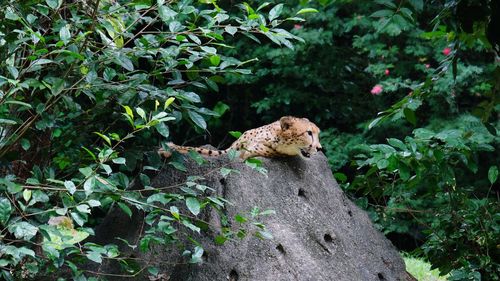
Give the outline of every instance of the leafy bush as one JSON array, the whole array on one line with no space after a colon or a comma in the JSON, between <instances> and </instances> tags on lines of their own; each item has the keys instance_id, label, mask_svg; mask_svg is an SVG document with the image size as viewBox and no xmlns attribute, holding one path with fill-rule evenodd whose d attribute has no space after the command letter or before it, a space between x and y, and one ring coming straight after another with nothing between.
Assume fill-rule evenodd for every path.
<instances>
[{"instance_id":1,"label":"leafy bush","mask_svg":"<svg viewBox=\"0 0 500 281\"><path fill-rule=\"evenodd\" d=\"M244 62L226 53L231 47L225 43L229 37L245 35L252 38L261 35L290 47L297 37L278 27L285 21L279 17L283 4L255 9L246 4L239 5L240 12L230 14L214 1L118 1L8 0L0 5L0 149L2 169L0 181L0 274L5 280L36 278L64 268L79 280L86 280L80 265L89 261L101 263L104 258L118 260L132 275L142 271L133 261L121 257L117 245L102 245L86 242L103 215L113 208L119 208L130 216L138 210L145 211L148 228L137 245L144 252L153 244L173 244L184 236L207 229L208 225L196 216L204 209L210 207L220 210L227 203L224 199L210 195L211 188L203 185L203 177L192 177L178 190L150 187L150 177L164 165L156 152L161 142L179 122L188 124L200 133L207 128L206 120L219 117L219 113L202 106L201 102L213 91L217 91L222 73L249 74ZM217 242L244 236L247 232L246 227L260 215L260 211L253 211L248 219L242 215L238 221L242 228L236 232L223 228ZM188 262L199 262L204 250L197 245L187 245L189 255ZM185 169L180 161L167 163L179 169ZM264 229L256 229L257 236L268 236ZM152 265L149 269L151 274L157 272ZM200 157L192 154L196 161L202 161ZM225 176L231 171L221 170Z\"/></svg>"},{"instance_id":2,"label":"leafy bush","mask_svg":"<svg viewBox=\"0 0 500 281\"><path fill-rule=\"evenodd\" d=\"M372 90L372 94L379 94L383 91L392 91L408 88L411 92L378 116L367 127L372 128L383 122L393 122L404 118L414 125L419 123L428 125L413 130L412 136L407 136L402 140L388 136L387 144L366 145L353 164L361 171L347 188L358 194L367 194L360 202L367 208L373 211L372 217L386 233L395 232L410 234L423 243L421 250L431 262L445 274L451 271L449 280L496 280L500 278L498 258L495 249L498 244L500 206L494 185L497 181L498 171L496 151L499 145L498 133L499 125L495 117L498 106L499 69L487 52L493 49L495 42L486 40L487 15L477 18L473 34L459 30L448 30L449 26L437 24L450 20L462 24L459 19L437 16L435 30L416 34L442 53L434 55L436 66L426 65L421 76L414 81L389 78L383 80ZM392 35L386 20L397 24L402 31L405 25L396 21L396 14L405 12L392 6L388 1L381 1L392 13L381 10L371 15L379 18L382 28L378 32ZM452 7L459 9L463 2L440 8L445 12ZM458 114L462 112L468 112L476 115Z\"/></svg>"},{"instance_id":3,"label":"leafy bush","mask_svg":"<svg viewBox=\"0 0 500 281\"><path fill-rule=\"evenodd\" d=\"M430 264L419 258L413 257L411 255L404 253L403 258L405 262L407 272L408 272L419 281L447 281L446 277L440 277L440 272L436 269L431 270L431 264Z\"/></svg>"}]
</instances>

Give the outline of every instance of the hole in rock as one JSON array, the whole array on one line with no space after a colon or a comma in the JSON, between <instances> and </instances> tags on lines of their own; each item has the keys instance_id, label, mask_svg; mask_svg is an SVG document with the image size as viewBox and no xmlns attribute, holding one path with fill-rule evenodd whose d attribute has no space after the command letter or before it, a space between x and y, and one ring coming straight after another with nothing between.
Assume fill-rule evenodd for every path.
<instances>
[{"instance_id":1,"label":"hole in rock","mask_svg":"<svg viewBox=\"0 0 500 281\"><path fill-rule=\"evenodd\" d=\"M283 244L278 244L276 247L276 248L280 253L285 254L286 252L283 246L281 245Z\"/></svg>"},{"instance_id":2,"label":"hole in rock","mask_svg":"<svg viewBox=\"0 0 500 281\"><path fill-rule=\"evenodd\" d=\"M351 210L349 210L348 213L348 215L352 217L353 215Z\"/></svg>"},{"instance_id":3,"label":"hole in rock","mask_svg":"<svg viewBox=\"0 0 500 281\"><path fill-rule=\"evenodd\" d=\"M225 186L226 185L226 181L225 178L221 178L219 181L221 185Z\"/></svg>"},{"instance_id":4,"label":"hole in rock","mask_svg":"<svg viewBox=\"0 0 500 281\"><path fill-rule=\"evenodd\" d=\"M328 243L332 243L333 241L333 239L331 235L329 234L325 234L324 237L324 241Z\"/></svg>"},{"instance_id":5,"label":"hole in rock","mask_svg":"<svg viewBox=\"0 0 500 281\"><path fill-rule=\"evenodd\" d=\"M237 281L239 277L238 273L233 269L229 274L229 281Z\"/></svg>"},{"instance_id":6,"label":"hole in rock","mask_svg":"<svg viewBox=\"0 0 500 281\"><path fill-rule=\"evenodd\" d=\"M380 281L381 280L386 280L383 274L382 273L378 273L377 275Z\"/></svg>"},{"instance_id":7,"label":"hole in rock","mask_svg":"<svg viewBox=\"0 0 500 281\"><path fill-rule=\"evenodd\" d=\"M298 192L298 196L301 197L307 198L305 194L305 190L301 188L299 188Z\"/></svg>"}]
</instances>

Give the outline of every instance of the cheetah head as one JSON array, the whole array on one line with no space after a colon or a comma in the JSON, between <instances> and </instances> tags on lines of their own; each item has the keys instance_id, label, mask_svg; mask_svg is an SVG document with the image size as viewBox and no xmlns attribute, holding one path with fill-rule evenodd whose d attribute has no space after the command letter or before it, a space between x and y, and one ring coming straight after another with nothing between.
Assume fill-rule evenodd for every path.
<instances>
[{"instance_id":1,"label":"cheetah head","mask_svg":"<svg viewBox=\"0 0 500 281\"><path fill-rule=\"evenodd\" d=\"M319 135L320 129L316 125L305 118L300 118L289 116L285 116L280 119L281 133L283 138L285 139L284 144L286 144L286 149L289 155L296 155L300 154L306 157L310 157L314 153L323 150L319 140Z\"/></svg>"}]
</instances>

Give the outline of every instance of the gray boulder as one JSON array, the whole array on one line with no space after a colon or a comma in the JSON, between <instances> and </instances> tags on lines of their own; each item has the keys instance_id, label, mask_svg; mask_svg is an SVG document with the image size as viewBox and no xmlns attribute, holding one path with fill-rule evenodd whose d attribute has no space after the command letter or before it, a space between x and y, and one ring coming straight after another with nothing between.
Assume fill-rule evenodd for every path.
<instances>
[{"instance_id":1,"label":"gray boulder","mask_svg":"<svg viewBox=\"0 0 500 281\"><path fill-rule=\"evenodd\" d=\"M262 220L274 238L266 241L250 235L239 241L229 241L220 247L213 242L216 233L209 232L197 238L206 250L201 264L187 264L177 248L166 249L156 248L145 254L130 252L132 256L141 258L145 263L157 265L160 270L160 278L150 280L192 280L200 281L229 280L233 281L268 280L336 280L340 281L367 280L414 280L405 270L404 262L395 248L372 224L367 214L352 203L341 190L333 177L325 157L319 153L308 159L300 158L262 159L263 165L269 172L266 176L240 162L232 162L224 157L209 160L209 164L200 166L191 162L186 163L190 175L205 175L206 185L215 188L217 194L232 202L225 210L228 217L232 218L237 214L244 214L257 205L261 210L270 209L275 210L275 215L266 216ZM131 219L119 212L112 212L96 231L97 243L116 243L115 237L120 236L134 244L143 228L142 215L137 213ZM187 175L172 169L165 169L154 178L152 186L168 186L185 181ZM109 274L118 273L118 267L110 262L92 270ZM223 166L240 171L230 174L226 180L218 173L206 173ZM220 225L220 216L214 211L207 211L203 217L213 225ZM149 280L145 273L134 280ZM109 280L121 280L118 276Z\"/></svg>"}]
</instances>

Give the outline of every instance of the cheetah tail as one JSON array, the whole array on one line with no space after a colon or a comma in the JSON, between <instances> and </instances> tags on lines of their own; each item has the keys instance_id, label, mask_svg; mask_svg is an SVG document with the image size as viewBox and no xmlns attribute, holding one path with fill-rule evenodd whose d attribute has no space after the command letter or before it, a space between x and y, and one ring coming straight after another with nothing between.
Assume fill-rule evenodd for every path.
<instances>
[{"instance_id":1,"label":"cheetah tail","mask_svg":"<svg viewBox=\"0 0 500 281\"><path fill-rule=\"evenodd\" d=\"M180 153L187 154L190 150L194 150L200 154L208 156L219 156L227 153L227 151L225 150L215 150L204 148L197 147L181 146L175 144L171 142L170 142L166 145L172 150L174 150ZM162 156L166 158L168 158L172 155L172 151L167 151L162 148L160 148L158 152Z\"/></svg>"}]
</instances>

